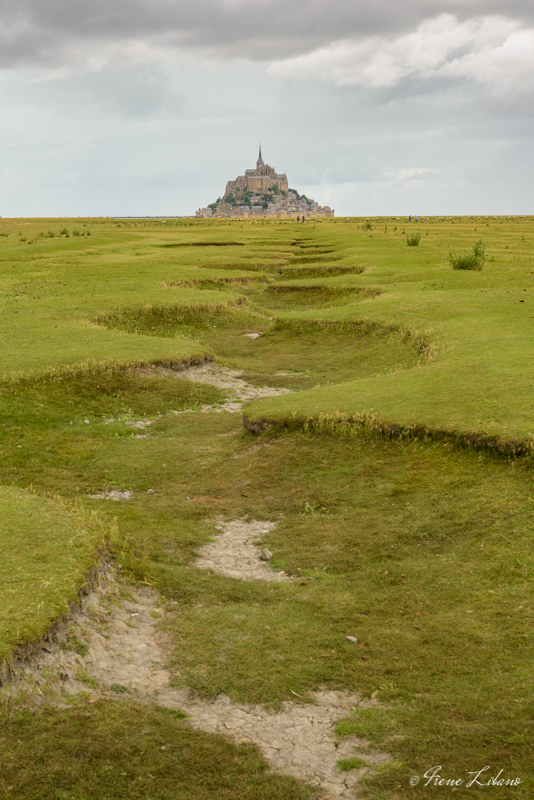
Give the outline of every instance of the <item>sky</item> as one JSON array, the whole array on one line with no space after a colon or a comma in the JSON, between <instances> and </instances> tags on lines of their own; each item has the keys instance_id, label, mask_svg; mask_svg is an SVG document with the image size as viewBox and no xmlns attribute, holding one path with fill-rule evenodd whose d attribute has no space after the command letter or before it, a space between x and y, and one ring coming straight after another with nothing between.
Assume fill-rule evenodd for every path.
<instances>
[{"instance_id":1,"label":"sky","mask_svg":"<svg viewBox=\"0 0 534 800\"><path fill-rule=\"evenodd\" d=\"M336 215L534 214L533 192L534 42L534 0L404 0L185 0L0 0L0 217L67 216L189 215L223 195L226 182L254 166L260 139L265 162L288 174L289 186L335 209Z\"/></svg>"}]
</instances>

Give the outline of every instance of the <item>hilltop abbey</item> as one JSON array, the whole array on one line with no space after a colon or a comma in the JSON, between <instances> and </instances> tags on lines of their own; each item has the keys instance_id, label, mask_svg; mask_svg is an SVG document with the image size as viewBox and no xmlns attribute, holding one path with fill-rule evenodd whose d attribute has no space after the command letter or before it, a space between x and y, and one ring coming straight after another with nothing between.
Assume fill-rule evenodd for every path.
<instances>
[{"instance_id":1,"label":"hilltop abbey","mask_svg":"<svg viewBox=\"0 0 534 800\"><path fill-rule=\"evenodd\" d=\"M272 167L264 163L260 144L259 154L255 169L246 169L245 174L227 182L224 197L196 212L196 217L235 217L242 218L262 216L281 218L289 218L301 216L322 217L334 217L334 210L327 206L323 207L295 190L289 188L287 175L279 173Z\"/></svg>"}]
</instances>

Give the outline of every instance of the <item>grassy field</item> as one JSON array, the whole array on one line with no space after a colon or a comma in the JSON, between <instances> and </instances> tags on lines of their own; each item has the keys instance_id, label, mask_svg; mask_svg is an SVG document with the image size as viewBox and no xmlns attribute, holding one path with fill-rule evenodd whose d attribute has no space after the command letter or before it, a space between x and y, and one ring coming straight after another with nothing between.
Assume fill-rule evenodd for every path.
<instances>
[{"instance_id":1,"label":"grassy field","mask_svg":"<svg viewBox=\"0 0 534 800\"><path fill-rule=\"evenodd\" d=\"M492 790L498 798L532 797L533 530L532 507L534 272L534 218L423 219L417 224L397 219L341 219L298 225L291 221L224 221L0 220L0 259L2 363L0 398L0 660L16 646L38 638L72 601L103 547L115 555L126 581L147 581L177 605L165 624L174 647L170 659L177 682L208 698L227 693L232 699L271 706L322 687L359 691L382 702L339 726L339 736L357 733L392 754L393 762L371 774L365 790L369 798L425 797L441 789L408 782L439 763L447 777L462 777L487 765L523 783ZM305 786L269 773L257 752L190 729L181 718L123 700L33 713L6 707L0 739L0 798L77 800L84 797L305 799L311 795ZM199 548L213 535L214 516L278 521L268 540L275 567L301 577L296 583L257 585L188 568ZM241 371L251 384L289 387L294 392L247 405L247 431L239 414L199 414L202 404L221 402L223 391L147 367L193 362L207 357ZM481 270L453 270L450 253L469 252L480 239L486 247ZM115 503L90 497L114 489L132 492L129 502ZM457 797L483 797L492 791L474 786L454 792ZM140 439L131 423L151 421L148 435ZM406 236L419 232L420 244L408 247ZM154 741L139 737L139 728L152 730ZM162 755L160 740L173 745Z\"/></svg>"}]
</instances>

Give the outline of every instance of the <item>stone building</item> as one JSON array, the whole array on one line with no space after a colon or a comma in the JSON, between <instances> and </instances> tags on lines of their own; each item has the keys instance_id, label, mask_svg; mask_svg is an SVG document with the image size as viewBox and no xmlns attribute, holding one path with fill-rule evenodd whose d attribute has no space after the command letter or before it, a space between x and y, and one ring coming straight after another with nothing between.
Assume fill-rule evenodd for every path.
<instances>
[{"instance_id":1,"label":"stone building","mask_svg":"<svg viewBox=\"0 0 534 800\"><path fill-rule=\"evenodd\" d=\"M262 195L275 186L282 191L288 192L288 180L286 174L278 174L273 167L265 164L263 160L260 145L258 158L255 169L250 169L246 170L244 175L238 177L233 181L228 181L226 187L225 196L230 195L242 194L245 190L253 194Z\"/></svg>"},{"instance_id":2,"label":"stone building","mask_svg":"<svg viewBox=\"0 0 534 800\"><path fill-rule=\"evenodd\" d=\"M264 163L260 146L255 169L245 169L245 174L227 182L224 197L210 204L208 208L197 209L196 217L242 218L257 217L295 218L300 217L334 217L334 210L327 206L322 207L315 201L290 188L286 173L277 173L274 168Z\"/></svg>"}]
</instances>

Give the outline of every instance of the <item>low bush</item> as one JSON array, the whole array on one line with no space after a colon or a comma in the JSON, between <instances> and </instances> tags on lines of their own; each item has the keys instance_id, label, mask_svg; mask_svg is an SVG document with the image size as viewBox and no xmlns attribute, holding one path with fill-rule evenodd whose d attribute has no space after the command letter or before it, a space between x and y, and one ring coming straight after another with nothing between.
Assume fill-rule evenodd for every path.
<instances>
[{"instance_id":1,"label":"low bush","mask_svg":"<svg viewBox=\"0 0 534 800\"><path fill-rule=\"evenodd\" d=\"M409 246L419 246L421 235L418 231L417 233L407 235L406 239L408 247Z\"/></svg>"},{"instance_id":2,"label":"low bush","mask_svg":"<svg viewBox=\"0 0 534 800\"><path fill-rule=\"evenodd\" d=\"M473 247L471 251L456 253L450 250L449 257L453 269L470 270L481 270L483 264L485 259L485 246L480 239Z\"/></svg>"}]
</instances>

